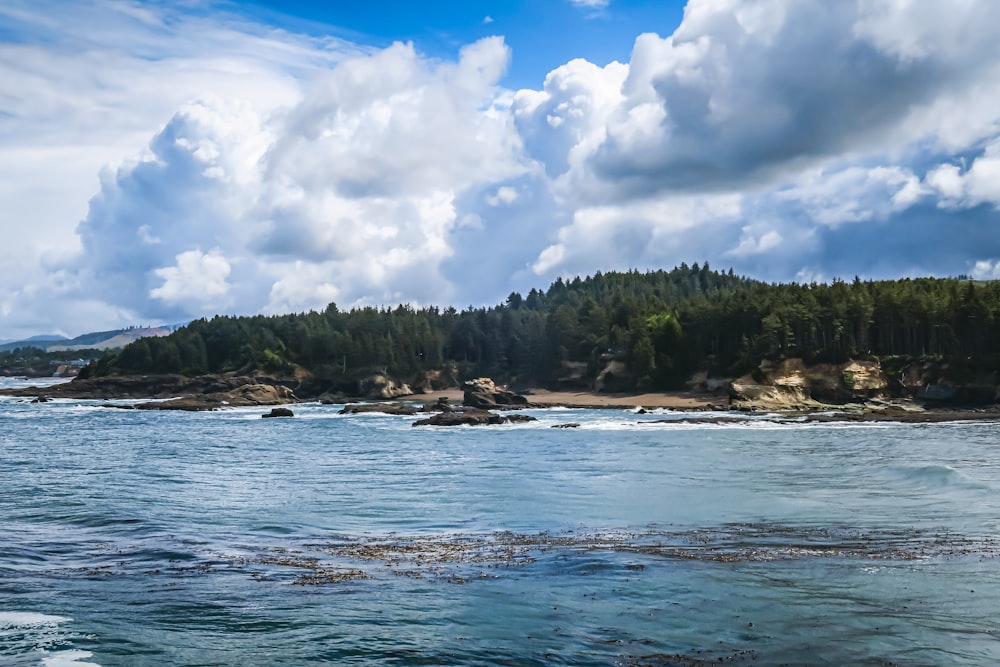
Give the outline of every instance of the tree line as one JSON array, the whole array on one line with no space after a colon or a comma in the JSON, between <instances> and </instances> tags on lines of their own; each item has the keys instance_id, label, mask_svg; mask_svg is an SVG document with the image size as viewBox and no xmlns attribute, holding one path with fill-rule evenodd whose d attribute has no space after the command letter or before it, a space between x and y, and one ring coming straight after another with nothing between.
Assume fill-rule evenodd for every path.
<instances>
[{"instance_id":1,"label":"tree line","mask_svg":"<svg viewBox=\"0 0 1000 667\"><path fill-rule=\"evenodd\" d=\"M729 376L746 373L766 358L799 357L819 361L898 356L955 359L993 365L1000 357L1000 283L932 278L799 284L772 284L713 270L705 263L666 271L597 273L587 278L558 279L546 290L510 294L503 304L486 308L364 307L343 311L331 303L324 311L265 317L219 317L197 320L165 337L141 339L87 366L83 377L136 373L181 373L189 375L250 371L307 376L313 390L352 390L359 378L378 372L405 380L430 370L449 369L455 377L490 376L507 382L551 386L569 380L589 384L611 360L628 369L615 386L621 389L678 389L698 369Z\"/></svg>"}]
</instances>

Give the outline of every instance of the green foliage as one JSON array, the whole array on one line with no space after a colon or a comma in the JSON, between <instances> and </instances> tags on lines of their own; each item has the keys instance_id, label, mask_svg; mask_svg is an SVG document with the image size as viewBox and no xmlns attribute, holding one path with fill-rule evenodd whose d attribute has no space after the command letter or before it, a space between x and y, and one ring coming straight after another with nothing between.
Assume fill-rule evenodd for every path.
<instances>
[{"instance_id":1,"label":"green foliage","mask_svg":"<svg viewBox=\"0 0 1000 667\"><path fill-rule=\"evenodd\" d=\"M849 389L853 389L856 383L856 379L854 373L848 371L843 373L842 381L845 387Z\"/></svg>"},{"instance_id":2,"label":"green foliage","mask_svg":"<svg viewBox=\"0 0 1000 667\"><path fill-rule=\"evenodd\" d=\"M87 349L75 351L48 351L41 348L30 346L24 346L0 352L0 372L18 374L29 370L39 374L50 374L56 371L58 367L70 362L75 365L82 361L97 359L103 355L103 351L92 349Z\"/></svg>"},{"instance_id":3,"label":"green foliage","mask_svg":"<svg viewBox=\"0 0 1000 667\"><path fill-rule=\"evenodd\" d=\"M585 363L592 380L611 359L627 362L635 386L655 389L680 388L695 370L703 369L720 374L743 374L757 366L763 358L803 357L811 361L840 361L852 358L933 356L944 359L1000 360L1000 282L976 284L951 278L821 284L767 284L696 265L667 271L607 273L569 280L558 279L544 292L533 288L525 297L513 292L503 305L490 308L358 308L342 312L333 303L323 311L268 317L221 317L196 321L166 337L141 340L88 366L85 374L263 371L285 375L300 367L310 370L314 387L348 387L365 373L384 372L403 379L451 365L464 377L486 375L502 380L551 385L565 374L566 362Z\"/></svg>"}]
</instances>

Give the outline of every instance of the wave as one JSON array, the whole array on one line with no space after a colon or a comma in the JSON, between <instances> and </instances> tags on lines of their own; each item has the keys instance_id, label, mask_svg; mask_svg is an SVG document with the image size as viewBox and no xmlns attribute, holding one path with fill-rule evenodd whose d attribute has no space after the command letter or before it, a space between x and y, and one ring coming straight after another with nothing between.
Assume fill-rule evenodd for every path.
<instances>
[{"instance_id":1,"label":"wave","mask_svg":"<svg viewBox=\"0 0 1000 667\"><path fill-rule=\"evenodd\" d=\"M976 479L957 469L947 465L931 464L919 466L898 466L893 469L903 480L924 489L956 487L979 489L991 489L990 485L983 481Z\"/></svg>"}]
</instances>

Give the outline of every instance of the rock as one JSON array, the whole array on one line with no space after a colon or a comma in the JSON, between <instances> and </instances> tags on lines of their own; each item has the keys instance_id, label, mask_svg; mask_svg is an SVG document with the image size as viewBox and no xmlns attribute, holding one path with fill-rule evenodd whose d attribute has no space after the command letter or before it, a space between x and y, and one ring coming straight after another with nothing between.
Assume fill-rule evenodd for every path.
<instances>
[{"instance_id":1,"label":"rock","mask_svg":"<svg viewBox=\"0 0 1000 667\"><path fill-rule=\"evenodd\" d=\"M223 395L222 400L230 406L272 405L295 402L296 399L293 392L288 387L263 384L253 384L251 385L244 385Z\"/></svg>"},{"instance_id":2,"label":"rock","mask_svg":"<svg viewBox=\"0 0 1000 667\"><path fill-rule=\"evenodd\" d=\"M450 368L425 371L419 374L409 384L418 393L428 394L438 391L455 387L458 384L454 377L458 369Z\"/></svg>"},{"instance_id":3,"label":"rock","mask_svg":"<svg viewBox=\"0 0 1000 667\"><path fill-rule=\"evenodd\" d=\"M818 406L819 404L811 400L801 386L779 386L759 384L749 376L731 382L729 391L732 409L743 411L758 410L778 410L799 409Z\"/></svg>"},{"instance_id":4,"label":"rock","mask_svg":"<svg viewBox=\"0 0 1000 667\"><path fill-rule=\"evenodd\" d=\"M438 413L429 418L416 421L413 426L433 425L439 426L480 425L505 423L506 417L484 410L473 408L464 409Z\"/></svg>"},{"instance_id":5,"label":"rock","mask_svg":"<svg viewBox=\"0 0 1000 667\"><path fill-rule=\"evenodd\" d=\"M293 417L294 415L293 411L287 408L273 408L270 412L262 415L261 414L262 418L290 417Z\"/></svg>"},{"instance_id":6,"label":"rock","mask_svg":"<svg viewBox=\"0 0 1000 667\"><path fill-rule=\"evenodd\" d=\"M424 405L422 411L427 412L450 412L455 408L451 405L447 396L440 396L435 403L429 403Z\"/></svg>"},{"instance_id":7,"label":"rock","mask_svg":"<svg viewBox=\"0 0 1000 667\"><path fill-rule=\"evenodd\" d=\"M529 415L519 414L511 414L504 417L508 423L523 423L537 421L535 417Z\"/></svg>"},{"instance_id":8,"label":"rock","mask_svg":"<svg viewBox=\"0 0 1000 667\"><path fill-rule=\"evenodd\" d=\"M416 421L411 425L416 426L430 425L439 426L477 425L495 425L509 423L537 421L533 416L517 414L509 415L501 415L488 411L476 408L462 407L456 407L449 410L436 414L429 418Z\"/></svg>"},{"instance_id":9,"label":"rock","mask_svg":"<svg viewBox=\"0 0 1000 667\"><path fill-rule=\"evenodd\" d=\"M164 401L141 403L134 406L136 409L149 410L211 411L227 407L242 407L264 405L277 405L295 402L296 398L288 387L262 384L245 384L229 391L179 397Z\"/></svg>"},{"instance_id":10,"label":"rock","mask_svg":"<svg viewBox=\"0 0 1000 667\"><path fill-rule=\"evenodd\" d=\"M634 387L635 380L627 364L623 361L611 359L599 373L594 382L594 390L597 392L615 392L627 390Z\"/></svg>"},{"instance_id":11,"label":"rock","mask_svg":"<svg viewBox=\"0 0 1000 667\"><path fill-rule=\"evenodd\" d=\"M586 391L591 389L591 383L588 378L588 368L589 364L585 362L562 361L560 365L561 372L555 382L559 388L564 390L573 389Z\"/></svg>"},{"instance_id":12,"label":"rock","mask_svg":"<svg viewBox=\"0 0 1000 667\"><path fill-rule=\"evenodd\" d=\"M496 386L492 378L477 378L463 383L464 396L463 401L464 406L486 410L493 409L515 409L529 407L529 403L526 397Z\"/></svg>"},{"instance_id":13,"label":"rock","mask_svg":"<svg viewBox=\"0 0 1000 667\"><path fill-rule=\"evenodd\" d=\"M378 399L389 399L412 395L414 393L408 385L397 381L382 374L378 374L359 380L359 393L367 398Z\"/></svg>"},{"instance_id":14,"label":"rock","mask_svg":"<svg viewBox=\"0 0 1000 667\"><path fill-rule=\"evenodd\" d=\"M920 400L929 401L951 401L955 399L958 393L957 389L953 386L939 383L927 384L916 392L916 398Z\"/></svg>"},{"instance_id":15,"label":"rock","mask_svg":"<svg viewBox=\"0 0 1000 667\"><path fill-rule=\"evenodd\" d=\"M48 397L103 400L114 399L159 399L211 394L222 394L246 385L270 385L286 387L282 381L264 376L225 374L204 375L192 378L177 374L135 375L75 379L70 382L44 387L24 387L13 389L0 390L0 394L19 396L37 396L43 393Z\"/></svg>"},{"instance_id":16,"label":"rock","mask_svg":"<svg viewBox=\"0 0 1000 667\"><path fill-rule=\"evenodd\" d=\"M339 392L333 393L329 392L325 392L318 397L318 402L324 405L341 404L348 403L347 398L343 393Z\"/></svg>"},{"instance_id":17,"label":"rock","mask_svg":"<svg viewBox=\"0 0 1000 667\"><path fill-rule=\"evenodd\" d=\"M411 416L421 411L416 406L399 403L365 403L363 404L352 404L346 405L338 414L346 414L381 413L383 414Z\"/></svg>"},{"instance_id":18,"label":"rock","mask_svg":"<svg viewBox=\"0 0 1000 667\"><path fill-rule=\"evenodd\" d=\"M553 425L549 428L567 429L574 428L579 428L581 424L577 423L566 423L564 424L559 424Z\"/></svg>"},{"instance_id":19,"label":"rock","mask_svg":"<svg viewBox=\"0 0 1000 667\"><path fill-rule=\"evenodd\" d=\"M29 403L46 403L51 401L52 400L48 397L44 395L39 395Z\"/></svg>"}]
</instances>

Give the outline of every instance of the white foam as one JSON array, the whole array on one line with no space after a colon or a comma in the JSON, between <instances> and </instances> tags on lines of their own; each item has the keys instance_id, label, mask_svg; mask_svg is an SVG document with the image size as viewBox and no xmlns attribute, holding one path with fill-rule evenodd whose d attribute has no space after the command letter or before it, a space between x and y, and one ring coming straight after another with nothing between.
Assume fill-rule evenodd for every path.
<instances>
[{"instance_id":1,"label":"white foam","mask_svg":"<svg viewBox=\"0 0 1000 667\"><path fill-rule=\"evenodd\" d=\"M42 658L41 664L45 667L101 667L98 663L90 662L83 662L82 660L93 656L92 652L81 650L66 650L48 654Z\"/></svg>"},{"instance_id":2,"label":"white foam","mask_svg":"<svg viewBox=\"0 0 1000 667\"><path fill-rule=\"evenodd\" d=\"M55 625L66 622L71 621L71 618L43 614L31 612L0 612L0 628L6 629L13 628L24 628Z\"/></svg>"}]
</instances>

